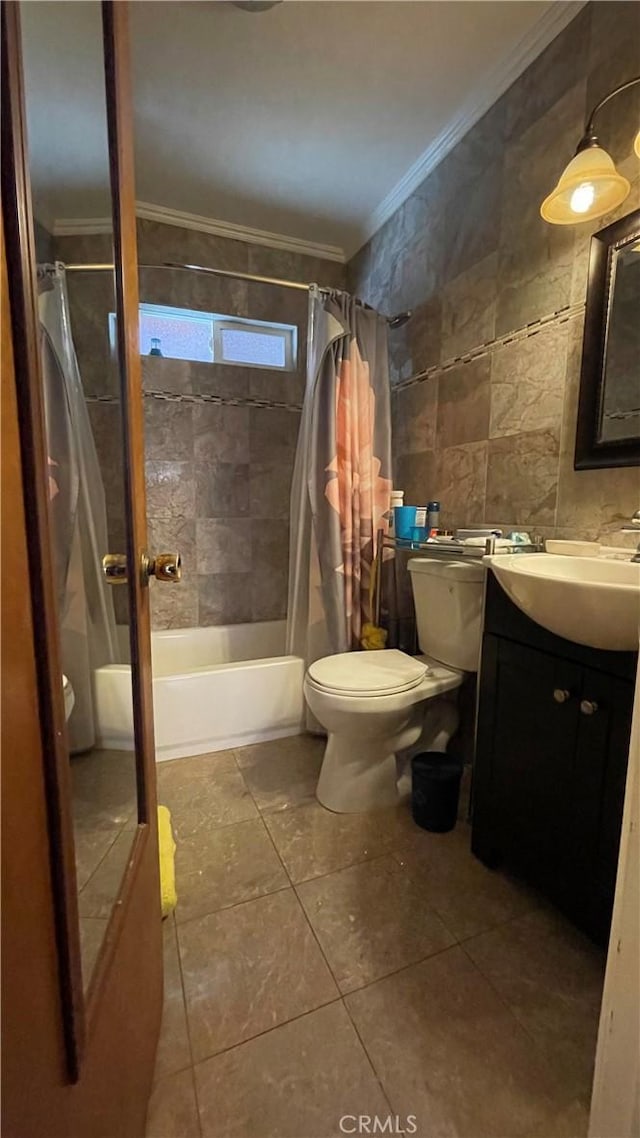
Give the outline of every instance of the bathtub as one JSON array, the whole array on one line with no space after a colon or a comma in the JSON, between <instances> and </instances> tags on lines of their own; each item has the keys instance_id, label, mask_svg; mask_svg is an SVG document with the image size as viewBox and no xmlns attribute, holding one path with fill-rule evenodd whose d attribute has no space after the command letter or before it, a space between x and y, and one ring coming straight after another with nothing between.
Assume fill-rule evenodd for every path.
<instances>
[{"instance_id":1,"label":"bathtub","mask_svg":"<svg viewBox=\"0 0 640 1138\"><path fill-rule=\"evenodd\" d=\"M304 664L301 658L284 655L285 621L276 621L215 627L166 630L151 633L156 759L160 761L239 746L300 733L303 729L304 702L303 695ZM116 664L98 668L94 675L98 744L106 749L133 749L133 730L130 665Z\"/></svg>"}]
</instances>

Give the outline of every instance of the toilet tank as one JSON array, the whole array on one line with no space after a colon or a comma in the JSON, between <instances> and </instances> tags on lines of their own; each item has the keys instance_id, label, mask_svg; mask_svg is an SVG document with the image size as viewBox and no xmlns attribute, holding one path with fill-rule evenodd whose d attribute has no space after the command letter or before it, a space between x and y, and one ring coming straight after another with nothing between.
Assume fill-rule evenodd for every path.
<instances>
[{"instance_id":1,"label":"toilet tank","mask_svg":"<svg viewBox=\"0 0 640 1138\"><path fill-rule=\"evenodd\" d=\"M482 626L482 612L485 568L478 562L421 557L409 559L408 568L410 573L416 614L419 647L421 652L450 667L471 672L478 671Z\"/></svg>"}]
</instances>

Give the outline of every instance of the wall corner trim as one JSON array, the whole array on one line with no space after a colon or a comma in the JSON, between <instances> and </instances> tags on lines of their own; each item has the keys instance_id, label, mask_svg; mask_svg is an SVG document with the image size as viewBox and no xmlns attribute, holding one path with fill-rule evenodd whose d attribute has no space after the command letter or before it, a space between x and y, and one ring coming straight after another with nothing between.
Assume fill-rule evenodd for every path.
<instances>
[{"instance_id":1,"label":"wall corner trim","mask_svg":"<svg viewBox=\"0 0 640 1138\"><path fill-rule=\"evenodd\" d=\"M136 214L138 218L247 243L331 261L343 264L346 260L345 253L341 247L317 243L294 237L278 234L144 202L136 201ZM110 218L63 218L54 220L53 235L57 237L103 234L112 232Z\"/></svg>"},{"instance_id":2,"label":"wall corner trim","mask_svg":"<svg viewBox=\"0 0 640 1138\"><path fill-rule=\"evenodd\" d=\"M585 5L586 0L553 0L542 15L517 44L513 51L488 74L484 84L428 146L364 222L359 249L373 236L453 148L472 128L510 86L573 19Z\"/></svg>"}]
</instances>

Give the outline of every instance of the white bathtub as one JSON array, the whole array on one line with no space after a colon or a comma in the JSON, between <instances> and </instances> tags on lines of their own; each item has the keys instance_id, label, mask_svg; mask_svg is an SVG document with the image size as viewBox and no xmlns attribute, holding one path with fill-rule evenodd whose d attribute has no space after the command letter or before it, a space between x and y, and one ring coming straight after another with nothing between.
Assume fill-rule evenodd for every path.
<instances>
[{"instance_id":1,"label":"white bathtub","mask_svg":"<svg viewBox=\"0 0 640 1138\"><path fill-rule=\"evenodd\" d=\"M301 658L284 655L285 621L170 630L152 633L153 686L156 757L158 761L240 746L300 733L303 729L304 700L303 695L304 664ZM133 733L130 665L114 664L95 670L95 700L99 745L107 749L133 749Z\"/></svg>"}]
</instances>

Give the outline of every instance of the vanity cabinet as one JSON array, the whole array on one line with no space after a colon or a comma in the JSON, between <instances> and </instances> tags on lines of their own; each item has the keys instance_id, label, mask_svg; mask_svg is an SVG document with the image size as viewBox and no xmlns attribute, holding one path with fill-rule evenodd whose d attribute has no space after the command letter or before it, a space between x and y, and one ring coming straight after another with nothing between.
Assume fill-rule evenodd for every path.
<instances>
[{"instance_id":1,"label":"vanity cabinet","mask_svg":"<svg viewBox=\"0 0 640 1138\"><path fill-rule=\"evenodd\" d=\"M488 573L482 655L479 683L477 735L473 787L473 853L488 865L502 864L529 881L599 943L607 943L614 893L631 724L636 654L591 649L556 637L527 618L506 596L492 574Z\"/></svg>"}]
</instances>

